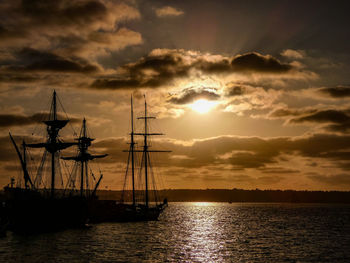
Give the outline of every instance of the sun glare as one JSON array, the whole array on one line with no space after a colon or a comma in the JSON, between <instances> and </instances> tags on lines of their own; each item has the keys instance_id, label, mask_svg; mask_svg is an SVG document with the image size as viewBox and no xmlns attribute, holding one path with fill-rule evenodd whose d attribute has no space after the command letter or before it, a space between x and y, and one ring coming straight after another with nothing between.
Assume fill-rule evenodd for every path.
<instances>
[{"instance_id":1,"label":"sun glare","mask_svg":"<svg viewBox=\"0 0 350 263\"><path fill-rule=\"evenodd\" d=\"M208 112L215 107L216 103L217 102L211 101L209 101L205 99L200 99L198 100L197 100L193 103L189 105L191 109L196 111L201 114L203 114Z\"/></svg>"}]
</instances>

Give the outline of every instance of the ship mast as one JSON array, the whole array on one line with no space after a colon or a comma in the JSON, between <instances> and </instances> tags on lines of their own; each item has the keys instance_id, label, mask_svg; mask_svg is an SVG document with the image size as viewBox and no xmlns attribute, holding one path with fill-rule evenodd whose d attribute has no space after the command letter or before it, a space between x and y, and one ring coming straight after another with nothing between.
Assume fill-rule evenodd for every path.
<instances>
[{"instance_id":1,"label":"ship mast","mask_svg":"<svg viewBox=\"0 0 350 263\"><path fill-rule=\"evenodd\" d=\"M135 133L134 132L134 123L133 104L133 98L131 94L131 101L130 99L131 105L130 109L131 115L131 124L130 141L130 145L129 150L125 150L124 152L128 152L129 153L128 158L126 171L124 184L123 191L121 199L123 202L124 198L124 192L126 185L127 178L126 180L126 178L128 173L130 161L130 156L131 158L131 167L132 187L132 202L133 206L136 206L135 189L135 152L139 152L135 150L135 143L136 145L134 138Z\"/></svg>"},{"instance_id":2,"label":"ship mast","mask_svg":"<svg viewBox=\"0 0 350 263\"><path fill-rule=\"evenodd\" d=\"M61 120L57 119L57 104L56 91L54 91L52 100L50 113L49 120L43 122L47 125L48 141L45 143L26 144L27 147L36 148L45 148L51 155L51 197L53 198L55 195L55 183L56 169L55 165L56 161L55 160L58 152L64 149L76 144L75 142L66 143L62 142L58 139L59 135L59 131L64 127L65 127L69 120Z\"/></svg>"},{"instance_id":3,"label":"ship mast","mask_svg":"<svg viewBox=\"0 0 350 263\"><path fill-rule=\"evenodd\" d=\"M29 189L28 182L33 190L35 188L33 183L30 177L27 169L26 154L26 145L24 141L23 142L22 144L23 148L23 157L21 154L11 134L10 132L9 134L10 138L14 146L20 161L22 167L24 180L25 180L25 189Z\"/></svg>"},{"instance_id":4,"label":"ship mast","mask_svg":"<svg viewBox=\"0 0 350 263\"><path fill-rule=\"evenodd\" d=\"M67 160L73 160L80 163L81 168L80 175L80 195L84 197L84 184L89 185L87 184L88 180L88 162L91 160L98 158L102 158L107 156L107 154L99 155L92 155L88 152L88 148L91 146L91 142L95 140L95 139L88 137L87 133L86 120L84 117L82 126L78 140L78 148L79 152L77 156L67 157L62 157L62 159ZM95 187L96 189L94 189L93 193L96 192L97 187L99 185L102 178L102 174L99 180ZM84 181L84 177L85 179L85 184Z\"/></svg>"},{"instance_id":5,"label":"ship mast","mask_svg":"<svg viewBox=\"0 0 350 263\"><path fill-rule=\"evenodd\" d=\"M131 141L130 145L131 157L132 178L132 194L133 206L137 205L136 204L135 195L135 179L134 172L135 168L134 157L134 148L135 144L134 139L134 126L133 107L133 99L131 94Z\"/></svg>"},{"instance_id":6,"label":"ship mast","mask_svg":"<svg viewBox=\"0 0 350 263\"><path fill-rule=\"evenodd\" d=\"M52 165L51 174L51 194L52 198L54 196L55 186L55 155L57 151L58 150L55 150L51 151L51 167ZM57 142L57 138L59 129L55 129L54 126L55 125L48 125L47 130L49 134L52 146L53 144L54 146ZM57 121L57 115L56 111L57 111L56 91L54 91L53 96L53 101L52 105L53 109L53 120L54 122Z\"/></svg>"},{"instance_id":7,"label":"ship mast","mask_svg":"<svg viewBox=\"0 0 350 263\"><path fill-rule=\"evenodd\" d=\"M148 172L148 168L150 161L149 162L150 157L149 153L152 152L170 152L172 151L154 150L149 150L148 139L149 136L160 135L165 135L161 133L152 133L148 132L148 120L151 119L155 119L155 117L147 115L147 104L146 99L144 94L145 101L144 104L144 116L140 117L137 118L140 119L144 119L144 133L132 133L135 135L140 135L144 136L144 143L142 153L143 153L143 157L145 174L145 205L147 209L149 206L149 195L148 190L149 192L148 185Z\"/></svg>"}]
</instances>

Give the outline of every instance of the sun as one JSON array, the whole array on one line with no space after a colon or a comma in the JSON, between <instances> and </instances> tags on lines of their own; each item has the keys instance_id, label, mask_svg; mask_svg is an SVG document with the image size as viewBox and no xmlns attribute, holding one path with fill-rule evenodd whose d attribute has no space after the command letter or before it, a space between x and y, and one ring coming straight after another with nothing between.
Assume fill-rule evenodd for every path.
<instances>
[{"instance_id":1,"label":"sun","mask_svg":"<svg viewBox=\"0 0 350 263\"><path fill-rule=\"evenodd\" d=\"M193 110L196 111L201 114L207 113L208 112L213 108L216 106L216 102L212 101L209 101L205 99L201 99L197 100L193 103L188 106Z\"/></svg>"}]
</instances>

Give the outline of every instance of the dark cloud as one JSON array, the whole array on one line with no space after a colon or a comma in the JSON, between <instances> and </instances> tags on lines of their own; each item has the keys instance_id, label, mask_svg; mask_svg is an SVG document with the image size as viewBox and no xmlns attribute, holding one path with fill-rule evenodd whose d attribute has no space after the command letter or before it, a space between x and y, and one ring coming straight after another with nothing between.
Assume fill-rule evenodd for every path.
<instances>
[{"instance_id":1,"label":"dark cloud","mask_svg":"<svg viewBox=\"0 0 350 263\"><path fill-rule=\"evenodd\" d=\"M24 37L24 35L27 35L21 29L20 31L16 30L17 31L7 29L7 28L0 24L0 37L2 40L11 39L11 38L16 39Z\"/></svg>"},{"instance_id":2,"label":"dark cloud","mask_svg":"<svg viewBox=\"0 0 350 263\"><path fill-rule=\"evenodd\" d=\"M321 110L314 113L308 115L295 118L294 118L289 121L292 123L303 123L307 122L312 123L326 123L329 125L325 126L325 128L330 131L346 133L346 132L350 131L350 117L349 110Z\"/></svg>"},{"instance_id":3,"label":"dark cloud","mask_svg":"<svg viewBox=\"0 0 350 263\"><path fill-rule=\"evenodd\" d=\"M162 166L168 166L194 168L210 166L231 165L233 170L238 169L257 168L263 172L270 173L297 173L298 171L293 169L271 168L270 164L278 164L280 154L288 154L311 158L319 158L331 160L338 168L343 168L350 160L347 152L350 148L350 136L345 135L325 134L315 134L317 135L293 138L289 137L273 138L269 139L254 137L246 137L224 136L195 141L192 145L183 145L176 142L162 141L153 147L157 148L173 150L171 154L166 154L157 157ZM113 139L103 140L95 144L99 152L110 154L110 160L117 162L124 162L127 156L119 150L126 146L124 139L119 138ZM171 158L172 155L187 157L185 158Z\"/></svg>"},{"instance_id":4,"label":"dark cloud","mask_svg":"<svg viewBox=\"0 0 350 263\"><path fill-rule=\"evenodd\" d=\"M235 85L237 86L233 86L227 89L227 91L226 96L231 97L237 96L241 96L241 95L245 94L246 89L245 87L240 85Z\"/></svg>"},{"instance_id":5,"label":"dark cloud","mask_svg":"<svg viewBox=\"0 0 350 263\"><path fill-rule=\"evenodd\" d=\"M208 60L208 58L206 57L201 57L194 63L194 67L195 67L206 73L223 73L230 72L232 71L232 67L230 62L232 58L228 58L222 57L214 61Z\"/></svg>"},{"instance_id":6,"label":"dark cloud","mask_svg":"<svg viewBox=\"0 0 350 263\"><path fill-rule=\"evenodd\" d=\"M318 91L328 96L335 98L345 98L350 97L350 87L348 86L336 86L338 87L324 88L320 88Z\"/></svg>"},{"instance_id":7,"label":"dark cloud","mask_svg":"<svg viewBox=\"0 0 350 263\"><path fill-rule=\"evenodd\" d=\"M335 123L340 124L345 123L350 121L350 116L346 113L344 111L334 110L320 110L320 111L304 116L296 118L290 120L290 122L295 123L311 122L322 123Z\"/></svg>"},{"instance_id":8,"label":"dark cloud","mask_svg":"<svg viewBox=\"0 0 350 263\"><path fill-rule=\"evenodd\" d=\"M249 85L240 84L234 83L229 83L226 85L225 92L225 96L228 97L236 97L251 93L255 91L257 91L256 88Z\"/></svg>"},{"instance_id":9,"label":"dark cloud","mask_svg":"<svg viewBox=\"0 0 350 263\"><path fill-rule=\"evenodd\" d=\"M42 79L42 77L38 75L31 74L27 74L9 73L0 73L0 82L15 83L27 83L36 82Z\"/></svg>"},{"instance_id":10,"label":"dark cloud","mask_svg":"<svg viewBox=\"0 0 350 263\"><path fill-rule=\"evenodd\" d=\"M278 60L270 55L263 55L256 52L252 52L241 55L238 55L234 57L228 58L224 58L224 57L220 60L213 61L203 58L198 60L196 66L205 72L217 73L230 72L245 72L268 73L285 73L293 69L292 65L282 63Z\"/></svg>"},{"instance_id":11,"label":"dark cloud","mask_svg":"<svg viewBox=\"0 0 350 263\"><path fill-rule=\"evenodd\" d=\"M239 55L233 58L231 63L233 70L242 71L256 72L277 73L284 73L289 71L293 68L291 65L282 63L275 58L269 55L262 55L258 53L253 52L242 55Z\"/></svg>"},{"instance_id":12,"label":"dark cloud","mask_svg":"<svg viewBox=\"0 0 350 263\"><path fill-rule=\"evenodd\" d=\"M137 45L142 43L142 37L140 33L119 26L120 22L140 18L139 10L131 4L123 1L105 0L76 0L68 1L64 0L50 1L35 0L31 1L25 0L3 0L0 5L0 39L0 51L2 55L0 65L0 82L4 83L3 86L15 83L23 84L27 79L31 82L41 82L46 85L51 85L53 81L57 85L63 84L50 73L63 73L73 80L73 73L87 74L85 79L75 79L71 86L84 86L91 82L90 78L93 73L97 73L103 69L97 61L97 57L103 56L131 45ZM37 76L31 77L33 73Z\"/></svg>"},{"instance_id":13,"label":"dark cloud","mask_svg":"<svg viewBox=\"0 0 350 263\"><path fill-rule=\"evenodd\" d=\"M33 72L31 71L43 72L47 71L54 72L83 73L91 73L96 72L100 69L96 65L90 64L88 62L81 59L70 59L59 56L53 53L42 51L37 50L30 48L25 48L15 53L16 59L17 59L14 65L5 66L2 68L6 71L21 72Z\"/></svg>"},{"instance_id":14,"label":"dark cloud","mask_svg":"<svg viewBox=\"0 0 350 263\"><path fill-rule=\"evenodd\" d=\"M268 114L268 118L277 118L286 119L287 123L300 124L307 123L326 124L322 127L329 131L347 133L350 129L350 109L328 109L306 108L296 109L284 108L280 108L274 110Z\"/></svg>"},{"instance_id":15,"label":"dark cloud","mask_svg":"<svg viewBox=\"0 0 350 263\"><path fill-rule=\"evenodd\" d=\"M183 90L181 94L177 96L172 96L168 101L175 104L187 104L192 103L196 100L199 99L216 100L220 98L218 94L211 90L207 90L206 88L200 88L198 89L194 88L191 88Z\"/></svg>"},{"instance_id":16,"label":"dark cloud","mask_svg":"<svg viewBox=\"0 0 350 263\"><path fill-rule=\"evenodd\" d=\"M253 183L261 182L272 183L276 183L283 180L283 175L290 174L298 176L299 171L295 169L285 168L278 165L281 155L286 154L307 158L309 161L315 158L331 162L334 168L338 168L347 171L350 169L349 153L350 145L350 136L329 134L316 134L311 136L298 137L294 138L290 137L270 138L223 136L196 141L191 144L182 144L176 141L169 141L165 140L154 143L154 149L167 149L172 150L172 154L167 154L157 155L157 165L164 169L184 169L190 170L195 169L204 168L208 170L205 174L213 175L215 170L220 169L236 171L246 169L255 169L264 174L271 174L271 176L263 176L252 180ZM111 138L98 141L91 148L92 152L97 153L106 153L110 156L100 160L101 163L109 164L124 163L127 159L127 153L121 150L129 148L128 147L126 138ZM0 161L5 162L16 159L15 153L8 137L0 137ZM344 181L345 175L341 178L333 177L334 185ZM319 176L311 179L316 180L327 180L327 177ZM187 158L172 158L172 155L183 156ZM20 137L15 139L20 142ZM319 169L317 165L314 169ZM312 176L318 174L309 174Z\"/></svg>"},{"instance_id":17,"label":"dark cloud","mask_svg":"<svg viewBox=\"0 0 350 263\"><path fill-rule=\"evenodd\" d=\"M48 113L37 113L30 116L11 114L0 114L0 127L22 126L24 126L43 122L43 121L48 119L49 116ZM74 123L79 122L80 122L80 120L75 118L70 119L70 121ZM58 115L58 118L63 119L67 119L62 115Z\"/></svg>"},{"instance_id":18,"label":"dark cloud","mask_svg":"<svg viewBox=\"0 0 350 263\"><path fill-rule=\"evenodd\" d=\"M0 7L0 13L3 18L1 22L0 32L9 37L13 36L18 38L19 34L13 34L10 32L25 32L33 34L38 33L52 35L56 34L48 30L56 30L58 34L64 35L75 33L77 29L79 33L92 30L105 29L103 30L114 29L116 22L122 19L135 18L139 16L138 11L132 7L120 1L81 0L73 0L69 1L63 0L50 1L34 0L13 0L4 2ZM66 33L61 31L66 29ZM22 38L27 37L24 34Z\"/></svg>"},{"instance_id":19,"label":"dark cloud","mask_svg":"<svg viewBox=\"0 0 350 263\"><path fill-rule=\"evenodd\" d=\"M86 24L89 24L96 20L102 19L108 13L105 5L100 1L88 0L90 1L66 1L62 0L54 1L30 0L22 0L20 5L18 6L17 11L23 15L31 18L34 23L46 25L49 24L55 24L59 25L62 24L86 26Z\"/></svg>"},{"instance_id":20,"label":"dark cloud","mask_svg":"<svg viewBox=\"0 0 350 263\"><path fill-rule=\"evenodd\" d=\"M271 174L285 174L296 173L300 173L300 171L295 169L288 169L281 167L264 167L259 169L262 173Z\"/></svg>"},{"instance_id":21,"label":"dark cloud","mask_svg":"<svg viewBox=\"0 0 350 263\"><path fill-rule=\"evenodd\" d=\"M278 108L269 113L268 117L273 118L277 118L292 117L299 116L307 114L312 114L317 112L317 109L296 109L282 108Z\"/></svg>"},{"instance_id":22,"label":"dark cloud","mask_svg":"<svg viewBox=\"0 0 350 263\"><path fill-rule=\"evenodd\" d=\"M125 65L121 67L125 74L116 78L102 79L98 79L90 86L94 88L117 89L139 88L144 87L152 87L156 88L169 83L174 79L188 76L191 65L186 64L182 55L174 52L163 54L149 54L148 56L141 58L138 62Z\"/></svg>"},{"instance_id":23,"label":"dark cloud","mask_svg":"<svg viewBox=\"0 0 350 263\"><path fill-rule=\"evenodd\" d=\"M344 133L348 133L350 130L350 121L348 121L343 123L337 124L331 124L326 127L326 129L329 129L327 130L337 132Z\"/></svg>"},{"instance_id":24,"label":"dark cloud","mask_svg":"<svg viewBox=\"0 0 350 263\"><path fill-rule=\"evenodd\" d=\"M122 89L149 87L156 88L165 85L171 84L174 79L188 77L193 70L199 71L205 74L216 74L251 73L268 74L272 73L281 74L287 73L293 69L291 65L281 63L276 59L268 55L264 56L257 53L251 53L230 58L221 56L215 56L203 54L182 50L176 50L158 49L153 51L135 63L126 64L120 68L125 74L120 74L115 77L103 78L99 79L92 83L91 88Z\"/></svg>"},{"instance_id":25,"label":"dark cloud","mask_svg":"<svg viewBox=\"0 0 350 263\"><path fill-rule=\"evenodd\" d=\"M330 159L334 160L334 157L326 155L325 153L335 153L343 152L350 149L350 136L344 135L320 134L296 138L285 137L266 139L255 137L244 137L224 136L196 142L186 151L177 154L187 154L191 159L188 160L188 165L197 165L201 166L213 164L230 164L244 168L266 168L270 164L279 162L277 158L283 153L308 157ZM343 162L333 162L340 167L342 166L344 161L349 163L349 157L345 154L339 154L337 161ZM173 149L174 146L168 146L169 149ZM185 164L187 160L183 160Z\"/></svg>"},{"instance_id":26,"label":"dark cloud","mask_svg":"<svg viewBox=\"0 0 350 263\"><path fill-rule=\"evenodd\" d=\"M350 161L350 151L344 150L342 151L329 151L320 153L320 157L322 158L326 158L338 161L346 160L349 159Z\"/></svg>"},{"instance_id":27,"label":"dark cloud","mask_svg":"<svg viewBox=\"0 0 350 263\"><path fill-rule=\"evenodd\" d=\"M235 167L246 168L258 168L265 167L265 165L278 162L273 157L277 157L278 153L267 152L261 152L257 151L253 153L245 153L245 152L234 154L229 158L227 158L227 162L230 164L234 165Z\"/></svg>"}]
</instances>

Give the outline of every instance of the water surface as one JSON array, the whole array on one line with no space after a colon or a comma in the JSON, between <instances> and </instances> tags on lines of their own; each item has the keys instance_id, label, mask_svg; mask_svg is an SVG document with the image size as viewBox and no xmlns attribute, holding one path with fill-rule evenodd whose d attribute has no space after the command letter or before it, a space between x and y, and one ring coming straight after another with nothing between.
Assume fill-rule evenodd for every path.
<instances>
[{"instance_id":1,"label":"water surface","mask_svg":"<svg viewBox=\"0 0 350 263\"><path fill-rule=\"evenodd\" d=\"M34 236L19 236L9 233L7 237L0 239L0 262L158 262L350 262L350 205L308 204L266 204L248 203L244 204L212 203L171 203L168 208L162 215L159 221L153 222L125 223L107 223L96 225L90 229L67 230L63 232L43 234Z\"/></svg>"}]
</instances>

